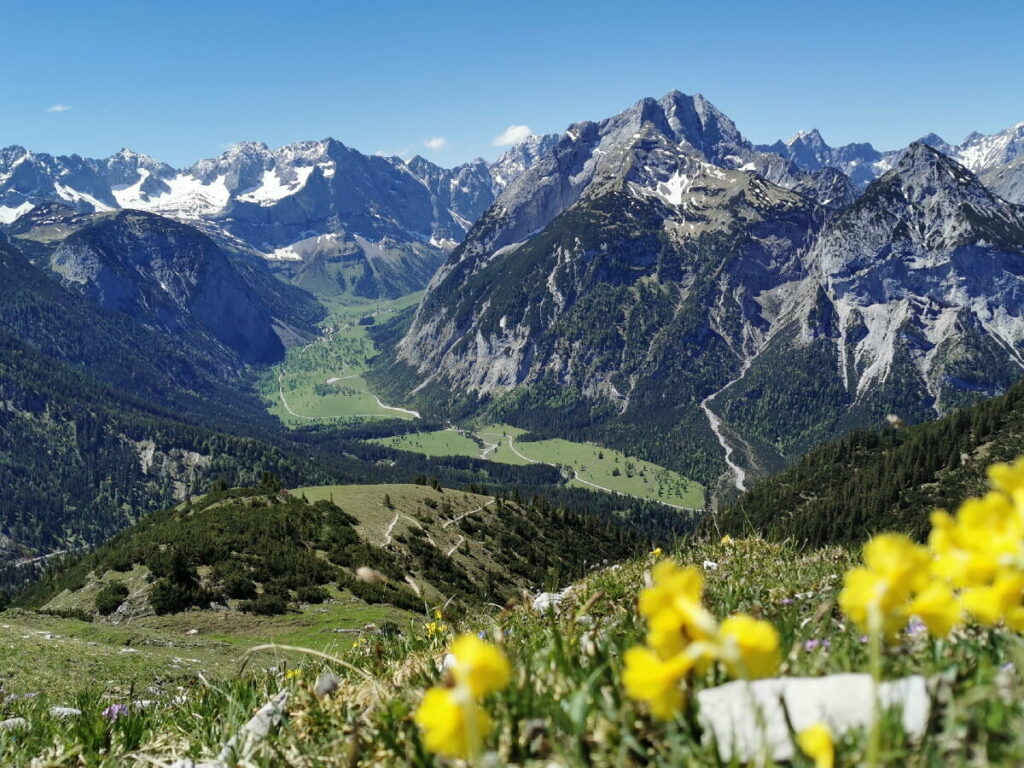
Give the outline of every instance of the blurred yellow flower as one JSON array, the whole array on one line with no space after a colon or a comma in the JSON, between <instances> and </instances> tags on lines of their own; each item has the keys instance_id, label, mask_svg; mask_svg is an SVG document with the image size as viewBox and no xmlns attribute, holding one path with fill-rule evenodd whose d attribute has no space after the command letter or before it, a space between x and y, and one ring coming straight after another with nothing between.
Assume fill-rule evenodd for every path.
<instances>
[{"instance_id":1,"label":"blurred yellow flower","mask_svg":"<svg viewBox=\"0 0 1024 768\"><path fill-rule=\"evenodd\" d=\"M694 641L710 640L716 631L715 618L702 606L703 578L699 570L694 567L683 568L671 561L661 561L652 571L653 585L640 593L638 605L640 614L648 619L647 643L665 660L682 652Z\"/></svg>"},{"instance_id":2,"label":"blurred yellow flower","mask_svg":"<svg viewBox=\"0 0 1024 768\"><path fill-rule=\"evenodd\" d=\"M730 545L733 543L733 539L727 534L723 536L720 541L720 544L725 545Z\"/></svg>"},{"instance_id":3,"label":"blurred yellow flower","mask_svg":"<svg viewBox=\"0 0 1024 768\"><path fill-rule=\"evenodd\" d=\"M451 670L456 683L466 686L474 697L479 698L505 687L508 683L510 676L510 665L505 655L499 648L484 641L474 635L459 636L451 645L450 652L455 658L455 663Z\"/></svg>"},{"instance_id":4,"label":"blurred yellow flower","mask_svg":"<svg viewBox=\"0 0 1024 768\"><path fill-rule=\"evenodd\" d=\"M868 569L884 577L892 589L904 593L923 588L928 583L928 570L931 558L927 548L914 543L909 537L902 534L885 533L874 536L864 547L864 564Z\"/></svg>"},{"instance_id":5,"label":"blurred yellow flower","mask_svg":"<svg viewBox=\"0 0 1024 768\"><path fill-rule=\"evenodd\" d=\"M285 680L292 680L297 678L301 678L303 674L301 670L297 669L288 669L285 674Z\"/></svg>"},{"instance_id":6,"label":"blurred yellow flower","mask_svg":"<svg viewBox=\"0 0 1024 768\"><path fill-rule=\"evenodd\" d=\"M435 687L428 690L414 716L415 723L423 730L423 744L428 751L445 756L462 759L470 759L482 751L483 737L490 730L491 724L487 713L476 703L465 689L450 689Z\"/></svg>"},{"instance_id":7,"label":"blurred yellow flower","mask_svg":"<svg viewBox=\"0 0 1024 768\"><path fill-rule=\"evenodd\" d=\"M651 553L652 557L656 558L660 558L663 553L662 548L658 547L651 551Z\"/></svg>"},{"instance_id":8,"label":"blurred yellow flower","mask_svg":"<svg viewBox=\"0 0 1024 768\"><path fill-rule=\"evenodd\" d=\"M1021 568L1024 539L1024 518L1019 507L1004 493L994 491L981 498L965 500L954 519L944 512L936 512L932 517L933 530L928 541L936 559L932 569L936 575L949 580L957 587L983 586L991 583L1002 566Z\"/></svg>"},{"instance_id":9,"label":"blurred yellow flower","mask_svg":"<svg viewBox=\"0 0 1024 768\"><path fill-rule=\"evenodd\" d=\"M1024 608L1021 603L1024 598L1024 572L1006 570L999 575L991 586L970 588L963 591L961 597L963 607L982 624L991 626L1003 621L1011 629L1015 631L1024 630Z\"/></svg>"},{"instance_id":10,"label":"blurred yellow flower","mask_svg":"<svg viewBox=\"0 0 1024 768\"><path fill-rule=\"evenodd\" d=\"M907 607L915 593L927 587L930 582L931 557L927 549L914 543L906 536L891 533L874 536L864 547L864 566L854 568L847 572L839 599L840 609L864 631L870 633L879 632L891 638L905 625L909 615Z\"/></svg>"},{"instance_id":11,"label":"blurred yellow flower","mask_svg":"<svg viewBox=\"0 0 1024 768\"><path fill-rule=\"evenodd\" d=\"M684 699L680 681L693 666L693 661L685 654L680 654L668 660L663 660L653 650L640 646L628 649L624 656L625 665L623 673L623 681L627 694L635 700L646 702L655 716L664 720L672 719L676 713L682 709Z\"/></svg>"},{"instance_id":12,"label":"blurred yellow flower","mask_svg":"<svg viewBox=\"0 0 1024 768\"><path fill-rule=\"evenodd\" d=\"M905 612L909 615L915 615L922 620L932 635L939 637L945 637L961 622L962 610L959 602L953 591L947 584L937 581L929 583L908 605Z\"/></svg>"},{"instance_id":13,"label":"blurred yellow flower","mask_svg":"<svg viewBox=\"0 0 1024 768\"><path fill-rule=\"evenodd\" d=\"M993 487L1012 497L1018 506L1024 505L1024 456L1016 460L1013 464L999 463L991 465L988 469L988 475Z\"/></svg>"},{"instance_id":14,"label":"blurred yellow flower","mask_svg":"<svg viewBox=\"0 0 1024 768\"><path fill-rule=\"evenodd\" d=\"M727 618L722 622L718 635L721 657L732 677L754 679L768 677L776 673L780 664L779 635L775 628L770 622L756 619L746 614L737 614Z\"/></svg>"},{"instance_id":15,"label":"blurred yellow flower","mask_svg":"<svg viewBox=\"0 0 1024 768\"><path fill-rule=\"evenodd\" d=\"M815 768L833 768L834 762L834 745L831 731L827 725L819 722L807 727L797 735L797 743L801 750L815 762Z\"/></svg>"}]
</instances>

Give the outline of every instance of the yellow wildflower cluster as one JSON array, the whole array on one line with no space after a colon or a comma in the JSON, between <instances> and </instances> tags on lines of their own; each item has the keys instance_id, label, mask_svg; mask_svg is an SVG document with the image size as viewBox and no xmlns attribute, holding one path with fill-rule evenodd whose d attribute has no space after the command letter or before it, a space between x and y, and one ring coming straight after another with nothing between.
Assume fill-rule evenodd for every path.
<instances>
[{"instance_id":1,"label":"yellow wildflower cluster","mask_svg":"<svg viewBox=\"0 0 1024 768\"><path fill-rule=\"evenodd\" d=\"M482 750L484 738L491 728L490 718L479 703L484 697L507 686L510 675L509 662L500 649L472 635L462 635L453 642L449 650L455 661L450 668L452 685L448 687L434 687L428 690L415 714L415 720L423 732L423 742L426 749L434 753L455 758L469 759L478 755Z\"/></svg>"},{"instance_id":2,"label":"yellow wildflower cluster","mask_svg":"<svg viewBox=\"0 0 1024 768\"><path fill-rule=\"evenodd\" d=\"M770 623L742 614L731 616L719 624L702 603L704 584L702 574L694 567L681 567L669 559L656 564L652 572L653 585L639 593L639 612L647 621L646 645L630 648L625 655L624 684L629 697L647 703L655 716L669 720L683 707L683 679L693 670L701 671L717 660L723 663L731 676L751 679L769 676L777 670L780 661L778 633Z\"/></svg>"},{"instance_id":3,"label":"yellow wildflower cluster","mask_svg":"<svg viewBox=\"0 0 1024 768\"><path fill-rule=\"evenodd\" d=\"M443 622L435 621L430 621L425 626L426 633L428 638L433 638L446 632L447 632L448 628Z\"/></svg>"},{"instance_id":4,"label":"yellow wildflower cluster","mask_svg":"<svg viewBox=\"0 0 1024 768\"><path fill-rule=\"evenodd\" d=\"M919 618L935 636L946 636L967 614L985 626L1001 623L1016 631L1024 630L1024 458L1013 464L997 464L988 469L993 488L985 497L965 500L955 517L941 510L932 514L932 528L927 547L915 544L900 534L883 534L872 538L864 548L864 565L848 572L839 598L841 610L863 629L890 637L897 633L913 615Z\"/></svg>"}]
</instances>

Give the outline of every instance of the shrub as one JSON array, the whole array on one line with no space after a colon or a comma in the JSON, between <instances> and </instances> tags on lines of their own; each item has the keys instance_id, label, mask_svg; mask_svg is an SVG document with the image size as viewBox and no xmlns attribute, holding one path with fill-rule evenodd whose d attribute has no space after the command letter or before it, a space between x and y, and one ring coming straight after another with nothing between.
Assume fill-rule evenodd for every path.
<instances>
[{"instance_id":1,"label":"shrub","mask_svg":"<svg viewBox=\"0 0 1024 768\"><path fill-rule=\"evenodd\" d=\"M288 603L284 598L277 594L263 593L254 600L249 600L245 601L239 606L241 611L258 615L277 615L287 612L288 608Z\"/></svg>"},{"instance_id":2,"label":"shrub","mask_svg":"<svg viewBox=\"0 0 1024 768\"><path fill-rule=\"evenodd\" d=\"M329 593L324 587L318 586L304 586L297 589L296 594L299 602L310 604L317 604L322 603L329 598Z\"/></svg>"},{"instance_id":3,"label":"shrub","mask_svg":"<svg viewBox=\"0 0 1024 768\"><path fill-rule=\"evenodd\" d=\"M254 599L257 595L256 585L253 581L247 574L240 571L237 571L224 577L222 585L224 594L228 597L236 599Z\"/></svg>"},{"instance_id":4,"label":"shrub","mask_svg":"<svg viewBox=\"0 0 1024 768\"><path fill-rule=\"evenodd\" d=\"M111 581L105 585L98 593L95 600L95 608L98 613L103 616L108 616L117 610L128 596L129 591L126 585L119 581Z\"/></svg>"}]
</instances>

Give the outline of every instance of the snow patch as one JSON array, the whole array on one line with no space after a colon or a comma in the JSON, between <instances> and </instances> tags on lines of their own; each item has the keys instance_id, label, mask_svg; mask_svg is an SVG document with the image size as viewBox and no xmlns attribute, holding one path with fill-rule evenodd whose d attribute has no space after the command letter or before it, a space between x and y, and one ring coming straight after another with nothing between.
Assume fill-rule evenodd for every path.
<instances>
[{"instance_id":1,"label":"snow patch","mask_svg":"<svg viewBox=\"0 0 1024 768\"><path fill-rule=\"evenodd\" d=\"M21 216L30 211L36 206L27 201L16 207L0 206L0 224L10 224Z\"/></svg>"},{"instance_id":2,"label":"snow patch","mask_svg":"<svg viewBox=\"0 0 1024 768\"><path fill-rule=\"evenodd\" d=\"M313 166L300 166L293 169L296 175L296 180L289 182L284 182L280 177L275 169L264 170L260 184L240 192L237 199L244 202L256 203L262 206L268 206L296 193L304 187L313 170Z\"/></svg>"}]
</instances>

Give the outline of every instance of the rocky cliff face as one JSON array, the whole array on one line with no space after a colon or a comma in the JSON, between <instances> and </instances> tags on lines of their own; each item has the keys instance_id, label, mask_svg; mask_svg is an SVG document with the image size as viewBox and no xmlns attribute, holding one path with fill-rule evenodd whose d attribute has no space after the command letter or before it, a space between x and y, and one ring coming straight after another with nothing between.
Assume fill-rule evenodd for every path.
<instances>
[{"instance_id":1,"label":"rocky cliff face","mask_svg":"<svg viewBox=\"0 0 1024 768\"><path fill-rule=\"evenodd\" d=\"M912 420L1003 389L1021 373L1024 305L1020 279L1024 233L1020 210L991 194L969 170L922 144L913 145L854 202L854 184L828 164L804 174L778 156L753 149L730 121L704 99L673 93L658 101L647 99L608 121L572 125L547 154L511 183L438 273L393 359L391 385L439 409L453 390L476 405L542 429L546 423L624 443L708 480L729 468L731 485L745 486L745 473L779 466L821 440L895 411Z\"/></svg>"},{"instance_id":2,"label":"rocky cliff face","mask_svg":"<svg viewBox=\"0 0 1024 768\"><path fill-rule=\"evenodd\" d=\"M284 348L273 327L275 321L267 308L212 240L193 228L153 214L127 211L101 218L69 235L54 252L50 266L67 281L105 308L123 313L143 324L176 333L198 344L206 336L233 350L245 362L269 362L280 358Z\"/></svg>"}]
</instances>

